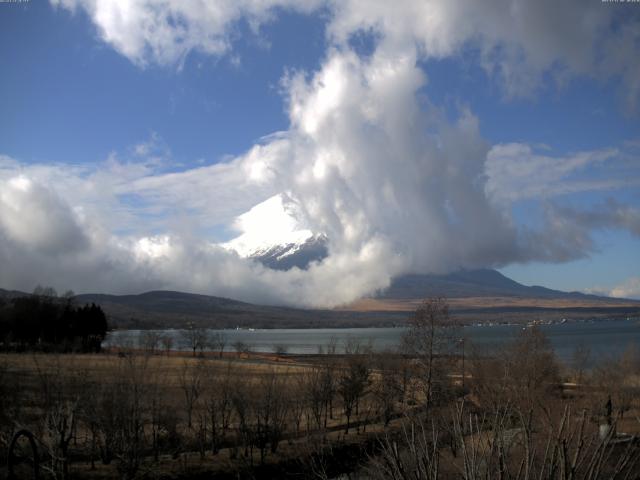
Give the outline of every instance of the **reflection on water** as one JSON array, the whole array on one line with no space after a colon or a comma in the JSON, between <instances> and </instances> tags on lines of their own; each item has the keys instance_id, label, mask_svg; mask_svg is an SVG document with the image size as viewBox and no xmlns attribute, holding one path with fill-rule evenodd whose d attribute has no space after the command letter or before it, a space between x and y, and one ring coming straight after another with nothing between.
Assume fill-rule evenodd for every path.
<instances>
[{"instance_id":1,"label":"reflection on water","mask_svg":"<svg viewBox=\"0 0 640 480\"><path fill-rule=\"evenodd\" d=\"M329 329L276 329L236 330L209 330L213 334L221 331L227 338L227 350L232 350L234 342L242 342L250 346L252 351L261 352L272 352L277 344L285 346L288 353L301 354L318 353L320 347L324 348L337 340L337 353L343 351L345 342L351 338L366 343L370 342L376 351L390 350L398 347L405 328L331 328ZM630 345L640 346L640 324L634 320L610 320L587 322L570 322L562 324L544 325L540 327L549 338L558 357L564 361L570 361L574 351L578 346L583 345L590 349L592 362L605 357L619 355ZM512 339L524 327L512 325L494 325L490 326L465 326L461 331L461 335L468 340L467 345L473 344L482 349L496 348ZM124 330L110 333L105 341L104 346L136 346L142 330ZM162 330L156 332L173 337L173 348L188 350L180 330Z\"/></svg>"}]
</instances>

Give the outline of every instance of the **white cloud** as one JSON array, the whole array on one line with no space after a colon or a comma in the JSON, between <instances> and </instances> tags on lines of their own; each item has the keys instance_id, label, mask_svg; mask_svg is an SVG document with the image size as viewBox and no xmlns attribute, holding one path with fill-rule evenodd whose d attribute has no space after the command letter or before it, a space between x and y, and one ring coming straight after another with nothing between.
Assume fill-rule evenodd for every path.
<instances>
[{"instance_id":1,"label":"white cloud","mask_svg":"<svg viewBox=\"0 0 640 480\"><path fill-rule=\"evenodd\" d=\"M441 58L473 51L488 74L501 82L507 96L529 96L538 89L547 73L561 86L577 75L588 75L606 81L613 77L622 77L627 107L634 109L640 89L640 65L636 60L640 54L640 18L634 5L607 5L598 0L535 1L507 0L474 1L408 0L246 0L187 0L176 2L165 0L50 0L52 4L74 11L84 9L98 29L101 39L136 64L180 65L192 50L215 56L227 54L231 50L234 31L240 20L246 20L256 33L262 24L274 19L281 8L309 13L324 7L330 11L327 32L330 42L344 47L355 33L374 33L379 43L378 49L390 55L401 54L417 46L419 57Z\"/></svg>"},{"instance_id":2,"label":"white cloud","mask_svg":"<svg viewBox=\"0 0 640 480\"><path fill-rule=\"evenodd\" d=\"M191 169L180 172L155 174L140 176L125 184L119 186L117 194L135 196L139 209L164 218L168 216L192 216L205 228L230 223L237 216L275 193L271 184L264 180L270 174L263 170L263 162L277 146L263 147L257 146L245 155L231 161ZM264 157L256 158L256 151L260 152Z\"/></svg>"},{"instance_id":3,"label":"white cloud","mask_svg":"<svg viewBox=\"0 0 640 480\"><path fill-rule=\"evenodd\" d=\"M620 203L611 198L606 201L589 209L578 209L566 206L562 207L556 206L554 209L558 215L571 220L574 224L579 225L586 231L590 231L594 229L608 229L615 228L625 230L637 236L640 236L640 208Z\"/></svg>"},{"instance_id":4,"label":"white cloud","mask_svg":"<svg viewBox=\"0 0 640 480\"><path fill-rule=\"evenodd\" d=\"M165 167L168 159L171 157L171 151L164 141L157 132L151 132L151 133L148 139L133 146L131 150L134 156L142 160L143 164L150 167L157 168Z\"/></svg>"},{"instance_id":5,"label":"white cloud","mask_svg":"<svg viewBox=\"0 0 640 480\"><path fill-rule=\"evenodd\" d=\"M530 145L519 143L494 145L489 152L485 163L486 185L486 193L494 201L503 204L525 199L540 199L584 191L605 190L640 184L638 177L639 169L633 166L621 172L612 172L611 167L624 162L624 156L618 149L609 149L581 152L565 156L554 156L536 153ZM605 174L598 176L592 175L595 169ZM579 176L586 171L591 172L589 177ZM609 168L609 172L602 171Z\"/></svg>"},{"instance_id":6,"label":"white cloud","mask_svg":"<svg viewBox=\"0 0 640 480\"><path fill-rule=\"evenodd\" d=\"M45 186L35 183L25 176L17 176L6 181L0 183L0 232L8 242L15 242L26 248L38 250L54 256L83 249L87 245L87 240L80 224L78 217L59 196Z\"/></svg>"},{"instance_id":7,"label":"white cloud","mask_svg":"<svg viewBox=\"0 0 640 480\"><path fill-rule=\"evenodd\" d=\"M302 227L300 216L294 203L283 194L274 196L259 204L254 206L247 212L237 217L234 223L235 229L242 233L231 241L222 245L226 248L232 250L245 257L249 256L259 250L268 248L275 245L284 245L292 243L302 243L314 234L311 231Z\"/></svg>"},{"instance_id":8,"label":"white cloud","mask_svg":"<svg viewBox=\"0 0 640 480\"><path fill-rule=\"evenodd\" d=\"M640 299L640 277L631 277L621 284L613 288L610 292L610 296L620 298L625 298Z\"/></svg>"},{"instance_id":9,"label":"white cloud","mask_svg":"<svg viewBox=\"0 0 640 480\"><path fill-rule=\"evenodd\" d=\"M160 236L147 237L143 237L137 240L133 250L135 255L138 260L149 260L151 261L170 256L171 250L170 237L166 235L158 235Z\"/></svg>"},{"instance_id":10,"label":"white cloud","mask_svg":"<svg viewBox=\"0 0 640 480\"><path fill-rule=\"evenodd\" d=\"M136 64L142 66L152 63L163 65L181 64L191 51L198 51L208 55L219 56L229 52L234 27L241 19L245 19L257 34L262 24L271 20L277 8L287 8L309 13L321 2L312 0L218 0L213 2L204 0L50 0L52 4L74 11L81 9L87 13L98 29L101 39Z\"/></svg>"},{"instance_id":11,"label":"white cloud","mask_svg":"<svg viewBox=\"0 0 640 480\"><path fill-rule=\"evenodd\" d=\"M273 165L279 177L305 214L312 230L326 233L332 241L331 252L355 256L373 241L385 246L387 257L399 256L406 268L439 270L479 262L482 250L486 262L500 261L502 246L511 245L515 233L488 204L479 182L487 147L480 137L476 117L463 110L456 123L450 124L435 107L420 109L415 98L424 81L424 74L415 64L415 55L389 57L383 54L364 60L349 52L333 51L319 73L307 81L301 75L290 79L290 113L292 124L291 140L296 153L286 157L281 165Z\"/></svg>"},{"instance_id":12,"label":"white cloud","mask_svg":"<svg viewBox=\"0 0 640 480\"><path fill-rule=\"evenodd\" d=\"M84 249L61 263L47 253L46 245L35 244L28 252L25 245L0 242L1 282L28 289L37 283L53 284L60 289L95 290L120 293L158 288L186 290L263 302L318 306L342 304L387 286L393 276L408 272L443 272L461 267L498 266L514 261L561 261L588 254L594 247L589 233L599 218L574 221L575 213L551 208L547 221L539 230L518 229L509 212L487 195L488 184L492 193L509 199L508 181L496 175L487 175L487 165L498 159L502 168L517 178L520 167L531 169L529 176L550 169L560 176L611 156L610 152L583 153L558 160L531 154L531 148L521 145L489 147L480 135L478 118L463 108L453 122L436 107L417 98L426 76L416 64L416 51L393 57L380 50L365 60L349 50L334 49L314 76L291 75L285 83L291 125L289 131L271 135L242 155L222 163L167 174L143 158L122 159L115 153L105 163L94 167L21 165L5 160L0 179L16 177L16 169L33 184L46 185L54 200L21 209L20 214L35 229L50 207L59 218L74 219L60 223L62 243L72 245L71 237L85 239ZM326 234L329 239L329 257L307 270L271 271L224 248L210 230L218 226L240 230L236 243L254 243L265 228L274 240L304 231ZM15 228L5 221L4 234L15 237ZM620 219L636 218L620 206ZM288 218L280 210L290 205Z\"/></svg>"},{"instance_id":13,"label":"white cloud","mask_svg":"<svg viewBox=\"0 0 640 480\"><path fill-rule=\"evenodd\" d=\"M640 300L640 277L630 277L618 285L617 285L612 288L599 286L591 288L585 290L585 293L597 295L613 297L613 298L634 299Z\"/></svg>"},{"instance_id":14,"label":"white cloud","mask_svg":"<svg viewBox=\"0 0 640 480\"><path fill-rule=\"evenodd\" d=\"M417 44L422 55L428 58L443 58L471 51L478 54L482 65L489 74L500 80L508 96L530 95L537 90L545 74L550 74L561 85L575 75L589 75L606 80L617 75L623 77L628 100L635 102L638 95L638 64L640 28L640 17L632 4L618 10L597 0L569 0L561 2L546 0L531 2L516 0L461 1L415 0L386 1L352 0L334 2L335 12L329 30L335 41L344 43L356 32L376 32L381 39L381 47L389 52L407 49L407 45Z\"/></svg>"},{"instance_id":15,"label":"white cloud","mask_svg":"<svg viewBox=\"0 0 640 480\"><path fill-rule=\"evenodd\" d=\"M478 118L463 106L454 120L419 95L428 77L418 65L420 59L458 55L466 48L478 49L484 68L501 78L508 94L523 94L535 89L541 76L550 72L558 79L577 74L601 75L601 60L616 33L610 27L613 14L599 3L490 1L486 2L359 2L355 0L332 3L328 31L331 45L318 71L293 73L283 81L290 121L289 130L266 137L240 157L171 174L162 170L169 151L157 136L132 148L132 158L115 153L101 165L26 165L0 156L0 202L0 283L26 289L40 282L58 287L121 293L160 288L187 290L261 302L322 306L344 303L387 286L393 276L408 272L442 272L460 267L498 266L514 261L560 261L588 254L594 247L590 234L592 228L623 227L635 232L636 211L617 204L614 222L605 210L582 214L551 207L543 226L535 231L518 227L504 203L517 199L547 197L594 186L562 186L584 168L612 161L617 151L607 150L556 157L538 154L525 144L489 146L481 136ZM218 56L229 52L234 24L245 18L257 29L283 8L310 11L320 2L268 1L159 1L57 0L53 4L86 11L99 30L102 39L137 64L179 65L192 50ZM237 243L254 244L269 227L268 238L278 240L298 231L325 233L329 239L329 257L305 271L295 269L285 272L271 271L224 248L214 230L238 229ZM358 31L374 31L378 40L371 55L363 59L348 47L349 37ZM607 75L630 75L625 63L612 58ZM634 43L617 55L633 59ZM293 204L288 217L280 211Z\"/></svg>"}]
</instances>

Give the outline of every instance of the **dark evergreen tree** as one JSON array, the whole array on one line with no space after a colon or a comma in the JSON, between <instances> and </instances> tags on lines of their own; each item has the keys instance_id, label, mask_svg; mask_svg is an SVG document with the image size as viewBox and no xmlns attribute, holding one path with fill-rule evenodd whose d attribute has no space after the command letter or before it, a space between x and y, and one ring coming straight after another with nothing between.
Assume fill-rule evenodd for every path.
<instances>
[{"instance_id":1,"label":"dark evergreen tree","mask_svg":"<svg viewBox=\"0 0 640 480\"><path fill-rule=\"evenodd\" d=\"M0 343L6 348L55 350L64 351L75 348L84 351L99 351L108 329L107 318L100 306L94 304L76 307L72 296L68 294L61 298L57 297L54 289L37 287L33 295L18 298L0 304Z\"/></svg>"}]
</instances>

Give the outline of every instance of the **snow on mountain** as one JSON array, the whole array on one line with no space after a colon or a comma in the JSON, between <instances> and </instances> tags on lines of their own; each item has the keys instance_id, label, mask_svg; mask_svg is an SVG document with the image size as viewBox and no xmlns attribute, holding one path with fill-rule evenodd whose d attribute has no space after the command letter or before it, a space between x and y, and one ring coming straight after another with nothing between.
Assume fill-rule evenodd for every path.
<instances>
[{"instance_id":1,"label":"snow on mountain","mask_svg":"<svg viewBox=\"0 0 640 480\"><path fill-rule=\"evenodd\" d=\"M322 261L328 254L327 237L321 233L317 235L312 235L303 242L294 242L286 244L274 245L268 248L253 252L249 257L257 260L269 268L280 270L288 270L294 267L305 269L314 261Z\"/></svg>"},{"instance_id":2,"label":"snow on mountain","mask_svg":"<svg viewBox=\"0 0 640 480\"><path fill-rule=\"evenodd\" d=\"M278 194L257 205L238 217L234 225L241 234L227 243L222 244L223 247L236 252L243 257L255 259L271 269L286 270L295 267L306 269L312 261L319 261L326 257L328 253L327 247L328 241L325 235L315 233L301 225L301 216L296 207L284 194Z\"/></svg>"}]
</instances>

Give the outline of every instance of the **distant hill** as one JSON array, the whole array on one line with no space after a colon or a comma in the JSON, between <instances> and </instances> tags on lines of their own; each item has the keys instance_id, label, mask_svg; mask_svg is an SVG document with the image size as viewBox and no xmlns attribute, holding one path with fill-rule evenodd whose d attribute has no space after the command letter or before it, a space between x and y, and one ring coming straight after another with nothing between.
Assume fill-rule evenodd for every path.
<instances>
[{"instance_id":1,"label":"distant hill","mask_svg":"<svg viewBox=\"0 0 640 480\"><path fill-rule=\"evenodd\" d=\"M302 328L325 327L358 327L376 325L396 325L404 322L407 314L402 312L383 313L301 309L285 307L256 305L226 298L173 291L152 291L135 295L83 294L77 295L75 299L78 304L87 304L94 303L101 306L106 314L112 327L141 329L158 328L185 328L191 324L215 328ZM4 300L31 295L25 292L4 290L0 288L0 298Z\"/></svg>"},{"instance_id":2,"label":"distant hill","mask_svg":"<svg viewBox=\"0 0 640 480\"><path fill-rule=\"evenodd\" d=\"M0 299L6 300L9 299L23 297L30 294L27 293L15 290L9 290L1 289L0 287Z\"/></svg>"},{"instance_id":3,"label":"distant hill","mask_svg":"<svg viewBox=\"0 0 640 480\"><path fill-rule=\"evenodd\" d=\"M444 275L432 275L420 274L404 275L393 280L391 286L377 295L378 298L391 299L413 299L437 296L442 296L450 298L471 297L506 297L553 298L563 299L588 298L594 299L603 298L592 295L587 295L577 292L565 292L554 290L539 286L525 286L492 269L479 269L475 270L462 270Z\"/></svg>"},{"instance_id":4,"label":"distant hill","mask_svg":"<svg viewBox=\"0 0 640 480\"><path fill-rule=\"evenodd\" d=\"M226 298L173 291L153 291L134 295L82 294L76 297L77 303L97 303L106 312L111 324L121 328L183 328L191 324L220 328L250 327L255 328L294 328L386 326L403 324L422 299L437 296L448 297L453 316L468 322L493 322L497 321L524 322L534 319L559 320L565 318L575 319L582 318L640 316L640 301L606 298L574 292L567 293L538 286L525 286L494 270L480 269L476 270L463 270L445 275L404 275L394 280L390 287L374 296L334 310L303 309L275 306L257 305ZM28 293L0 289L0 298L14 298Z\"/></svg>"},{"instance_id":5,"label":"distant hill","mask_svg":"<svg viewBox=\"0 0 640 480\"><path fill-rule=\"evenodd\" d=\"M354 327L370 325L392 325L403 322L406 317L404 313L381 313L301 309L285 307L257 305L225 298L172 291L154 291L136 295L81 294L75 298L81 303L95 303L101 305L116 325L123 328L183 328L192 323L196 325L221 328L251 327L256 328L300 328L323 327Z\"/></svg>"}]
</instances>

